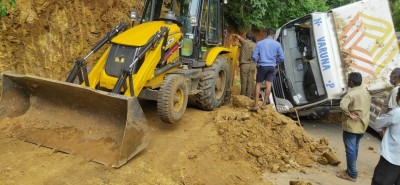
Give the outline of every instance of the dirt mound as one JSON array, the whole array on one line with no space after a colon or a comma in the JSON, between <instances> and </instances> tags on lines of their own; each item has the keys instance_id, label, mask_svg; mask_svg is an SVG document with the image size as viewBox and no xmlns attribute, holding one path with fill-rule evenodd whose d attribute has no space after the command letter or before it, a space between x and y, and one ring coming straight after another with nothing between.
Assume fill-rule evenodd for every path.
<instances>
[{"instance_id":1,"label":"dirt mound","mask_svg":"<svg viewBox=\"0 0 400 185\"><path fill-rule=\"evenodd\" d=\"M83 57L90 51L94 44L98 42L109 30L121 21L129 21L128 12L133 8L133 2L128 0L116 1L117 0L97 1L84 0L66 1L62 1L52 0L48 1L40 0L22 0L16 2L15 10L7 16L0 19L0 62L0 72L7 71L13 71L24 74L31 74L44 77L61 80L65 79L76 59ZM101 50L95 56L89 58L89 67L100 56Z\"/></svg>"},{"instance_id":2,"label":"dirt mound","mask_svg":"<svg viewBox=\"0 0 400 185\"><path fill-rule=\"evenodd\" d=\"M233 99L233 107L226 107L216 110L214 117L214 121L217 125L219 134L223 139L224 149L224 153L230 155L224 157L234 160L249 160L262 169L266 169L275 172L285 172L291 169L301 169L302 166L311 167L315 165L319 158L324 158L323 154L330 151L327 140L322 138L320 142L313 141L298 123L287 117L275 111L271 104L264 110L254 113L250 113L246 107L253 102L248 98L243 96L235 96Z\"/></svg>"}]
</instances>

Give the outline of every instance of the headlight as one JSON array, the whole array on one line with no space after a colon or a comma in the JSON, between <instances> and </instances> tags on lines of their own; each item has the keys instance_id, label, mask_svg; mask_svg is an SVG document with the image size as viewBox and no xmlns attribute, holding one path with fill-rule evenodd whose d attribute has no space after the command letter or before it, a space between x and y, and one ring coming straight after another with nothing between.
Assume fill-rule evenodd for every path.
<instances>
[{"instance_id":1,"label":"headlight","mask_svg":"<svg viewBox=\"0 0 400 185\"><path fill-rule=\"evenodd\" d=\"M132 21L135 21L137 18L137 12L133 11L131 12L130 13L130 17Z\"/></svg>"},{"instance_id":2,"label":"headlight","mask_svg":"<svg viewBox=\"0 0 400 185\"><path fill-rule=\"evenodd\" d=\"M197 26L198 25L197 20L197 16L190 16L190 22L191 26Z\"/></svg>"}]
</instances>

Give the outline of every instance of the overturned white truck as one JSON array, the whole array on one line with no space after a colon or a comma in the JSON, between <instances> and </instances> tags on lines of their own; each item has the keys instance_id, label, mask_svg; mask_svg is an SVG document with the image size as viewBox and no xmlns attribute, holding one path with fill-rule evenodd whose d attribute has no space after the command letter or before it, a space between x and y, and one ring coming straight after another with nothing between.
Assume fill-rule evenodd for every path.
<instances>
[{"instance_id":1,"label":"overturned white truck","mask_svg":"<svg viewBox=\"0 0 400 185\"><path fill-rule=\"evenodd\" d=\"M363 77L363 82L374 97L374 101L379 107L372 106L371 110L376 113L373 117L379 114L383 98L381 92L391 87L389 80L390 73L396 67L400 67L400 57L399 48L394 28L388 1L384 0L364 0L322 13L314 13L294 20L281 27L277 32L276 38L282 45L285 55L285 62L278 65L279 70L273 83L273 94L269 99L273 99L277 110L283 113L297 110L300 115L322 115L329 112L338 110L341 97L348 91L346 75L350 72L360 72Z\"/></svg>"}]
</instances>

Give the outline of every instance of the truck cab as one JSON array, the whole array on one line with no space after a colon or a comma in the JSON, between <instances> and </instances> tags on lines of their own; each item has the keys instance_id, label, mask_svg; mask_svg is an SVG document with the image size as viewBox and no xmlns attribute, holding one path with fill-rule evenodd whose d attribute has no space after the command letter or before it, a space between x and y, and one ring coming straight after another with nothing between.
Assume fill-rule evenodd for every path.
<instances>
[{"instance_id":1,"label":"truck cab","mask_svg":"<svg viewBox=\"0 0 400 185\"><path fill-rule=\"evenodd\" d=\"M389 6L388 1L372 0L366 0L333 9L327 12L316 12L289 22L283 25L277 32L276 38L283 46L285 62L278 65L278 71L273 84L273 98L278 112L290 112L295 109L302 115L322 115L326 113L339 110L340 99L347 91L347 74L351 72L360 72L363 77L363 85L373 94L383 91L390 88L389 77L391 70L400 66L400 55Z\"/></svg>"}]
</instances>

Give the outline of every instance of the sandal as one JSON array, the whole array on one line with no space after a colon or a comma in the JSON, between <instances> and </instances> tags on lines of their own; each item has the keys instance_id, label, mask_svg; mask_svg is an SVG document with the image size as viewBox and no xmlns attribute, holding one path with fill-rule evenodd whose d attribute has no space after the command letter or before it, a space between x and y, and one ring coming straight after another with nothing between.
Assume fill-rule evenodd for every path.
<instances>
[{"instance_id":1,"label":"sandal","mask_svg":"<svg viewBox=\"0 0 400 185\"><path fill-rule=\"evenodd\" d=\"M347 172L339 172L341 173L337 173L336 176L342 179L348 180L354 182L356 182L356 179L349 176Z\"/></svg>"},{"instance_id":2,"label":"sandal","mask_svg":"<svg viewBox=\"0 0 400 185\"><path fill-rule=\"evenodd\" d=\"M266 109L266 106L263 106L259 109L264 110Z\"/></svg>"},{"instance_id":3,"label":"sandal","mask_svg":"<svg viewBox=\"0 0 400 185\"><path fill-rule=\"evenodd\" d=\"M258 108L259 107L252 106L254 107L249 108L249 111L256 112L257 112Z\"/></svg>"}]
</instances>

